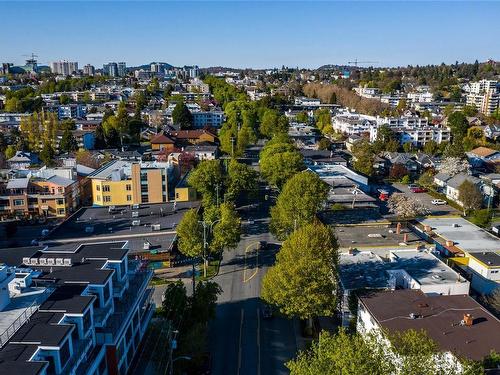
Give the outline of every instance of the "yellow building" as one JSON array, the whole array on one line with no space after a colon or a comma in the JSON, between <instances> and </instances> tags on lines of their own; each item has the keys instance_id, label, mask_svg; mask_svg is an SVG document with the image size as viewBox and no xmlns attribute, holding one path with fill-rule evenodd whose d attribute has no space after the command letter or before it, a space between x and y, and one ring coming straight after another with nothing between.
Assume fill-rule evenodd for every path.
<instances>
[{"instance_id":1,"label":"yellow building","mask_svg":"<svg viewBox=\"0 0 500 375\"><path fill-rule=\"evenodd\" d=\"M168 163L162 163L156 162L148 163L132 162L119 160L115 160L105 165L88 176L92 183L92 197L93 205L100 206L113 206L128 205L146 203L160 203L168 201L168 176L172 166Z\"/></svg>"},{"instance_id":2,"label":"yellow building","mask_svg":"<svg viewBox=\"0 0 500 375\"><path fill-rule=\"evenodd\" d=\"M197 194L195 189L191 187L187 184L187 178L189 174L190 173L186 173L179 183L177 185L175 188L175 200L178 202L182 202L193 201L197 200Z\"/></svg>"}]
</instances>

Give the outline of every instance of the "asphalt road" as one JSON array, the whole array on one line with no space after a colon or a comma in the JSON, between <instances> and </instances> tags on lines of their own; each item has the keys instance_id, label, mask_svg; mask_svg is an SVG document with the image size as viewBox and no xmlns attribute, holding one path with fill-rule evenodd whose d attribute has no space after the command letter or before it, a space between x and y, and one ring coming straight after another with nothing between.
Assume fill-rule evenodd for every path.
<instances>
[{"instance_id":1,"label":"asphalt road","mask_svg":"<svg viewBox=\"0 0 500 375\"><path fill-rule=\"evenodd\" d=\"M263 302L259 299L262 279L267 270L274 262L278 246L268 231L267 207L260 206L241 213L243 220L251 219L253 223L243 225L244 234L236 250L225 251L219 274L215 279L224 291L219 297L216 316L210 327L209 346L212 358L212 375L258 375L289 374L283 363L295 355L297 348L293 322L276 314L272 319L263 319L261 310ZM258 241L266 241L269 245L263 250L258 250Z\"/></svg>"}]
</instances>

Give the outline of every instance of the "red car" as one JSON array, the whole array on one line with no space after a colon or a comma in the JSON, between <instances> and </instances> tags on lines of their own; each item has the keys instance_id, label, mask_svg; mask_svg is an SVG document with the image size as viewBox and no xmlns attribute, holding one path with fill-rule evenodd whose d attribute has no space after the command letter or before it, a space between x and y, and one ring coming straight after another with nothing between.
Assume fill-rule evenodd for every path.
<instances>
[{"instance_id":1,"label":"red car","mask_svg":"<svg viewBox=\"0 0 500 375\"><path fill-rule=\"evenodd\" d=\"M410 189L412 191L410 192L417 193L422 193L427 192L427 189L426 189L422 187L415 187Z\"/></svg>"}]
</instances>

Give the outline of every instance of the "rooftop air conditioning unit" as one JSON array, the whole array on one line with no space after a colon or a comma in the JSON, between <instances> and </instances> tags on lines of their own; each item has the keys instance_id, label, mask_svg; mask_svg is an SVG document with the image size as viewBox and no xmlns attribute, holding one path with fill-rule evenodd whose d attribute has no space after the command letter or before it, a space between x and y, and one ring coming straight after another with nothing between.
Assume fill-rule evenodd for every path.
<instances>
[{"instance_id":1,"label":"rooftop air conditioning unit","mask_svg":"<svg viewBox=\"0 0 500 375\"><path fill-rule=\"evenodd\" d=\"M145 241L143 244L143 249L145 250L149 250L151 246L151 243L149 241Z\"/></svg>"},{"instance_id":2,"label":"rooftop air conditioning unit","mask_svg":"<svg viewBox=\"0 0 500 375\"><path fill-rule=\"evenodd\" d=\"M85 233L93 233L94 231L94 227L92 226L86 226L85 229Z\"/></svg>"},{"instance_id":3,"label":"rooftop air conditioning unit","mask_svg":"<svg viewBox=\"0 0 500 375\"><path fill-rule=\"evenodd\" d=\"M132 226L139 226L141 222L140 220L133 220L132 222Z\"/></svg>"},{"instance_id":4,"label":"rooftop air conditioning unit","mask_svg":"<svg viewBox=\"0 0 500 375\"><path fill-rule=\"evenodd\" d=\"M47 263L47 259L45 258L40 258L39 260L39 264L42 265L46 265Z\"/></svg>"},{"instance_id":5,"label":"rooftop air conditioning unit","mask_svg":"<svg viewBox=\"0 0 500 375\"><path fill-rule=\"evenodd\" d=\"M139 212L137 211L133 211L132 214L132 218L136 218L139 217Z\"/></svg>"},{"instance_id":6,"label":"rooftop air conditioning unit","mask_svg":"<svg viewBox=\"0 0 500 375\"><path fill-rule=\"evenodd\" d=\"M47 260L47 264L50 265L55 265L55 259L53 258L48 258Z\"/></svg>"},{"instance_id":7,"label":"rooftop air conditioning unit","mask_svg":"<svg viewBox=\"0 0 500 375\"><path fill-rule=\"evenodd\" d=\"M56 265L58 266L62 266L64 265L63 258L56 258Z\"/></svg>"},{"instance_id":8,"label":"rooftop air conditioning unit","mask_svg":"<svg viewBox=\"0 0 500 375\"><path fill-rule=\"evenodd\" d=\"M152 224L151 227L153 231L160 231L161 229L161 225L159 224Z\"/></svg>"},{"instance_id":9,"label":"rooftop air conditioning unit","mask_svg":"<svg viewBox=\"0 0 500 375\"><path fill-rule=\"evenodd\" d=\"M64 266L71 266L72 262L70 258L65 258L64 261Z\"/></svg>"},{"instance_id":10,"label":"rooftop air conditioning unit","mask_svg":"<svg viewBox=\"0 0 500 375\"><path fill-rule=\"evenodd\" d=\"M23 264L27 265L31 264L30 258L28 257L23 257L22 260Z\"/></svg>"},{"instance_id":11,"label":"rooftop air conditioning unit","mask_svg":"<svg viewBox=\"0 0 500 375\"><path fill-rule=\"evenodd\" d=\"M31 258L30 261L31 265L37 265L38 263L38 259L36 258Z\"/></svg>"},{"instance_id":12,"label":"rooftop air conditioning unit","mask_svg":"<svg viewBox=\"0 0 500 375\"><path fill-rule=\"evenodd\" d=\"M135 210L140 208L140 205L138 204L133 204L132 206L132 210L133 208Z\"/></svg>"}]
</instances>

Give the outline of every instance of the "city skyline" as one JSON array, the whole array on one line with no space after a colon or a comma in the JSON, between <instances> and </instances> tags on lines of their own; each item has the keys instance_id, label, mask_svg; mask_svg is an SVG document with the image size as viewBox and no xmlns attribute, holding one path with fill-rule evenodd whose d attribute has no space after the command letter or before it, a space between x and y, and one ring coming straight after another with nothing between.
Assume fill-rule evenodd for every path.
<instances>
[{"instance_id":1,"label":"city skyline","mask_svg":"<svg viewBox=\"0 0 500 375\"><path fill-rule=\"evenodd\" d=\"M117 8L116 3L81 3L77 2L29 3L6 3L3 8L6 29L23 31L2 34L2 61L22 65L26 54L34 52L43 66L61 60L76 61L82 66L90 63L97 68L110 61L125 61L129 67L160 61L176 66L197 65L201 67L220 66L239 68L270 68L282 66L314 68L327 64L343 65L355 60L376 62L368 65L379 66L398 66L483 61L490 59L498 60L500 26L495 22L495 14L500 13L500 4L492 2L478 3L461 2L383 3L361 2L348 3L290 2L261 3L241 2L173 2L127 3L127 7Z\"/></svg>"}]
</instances>

